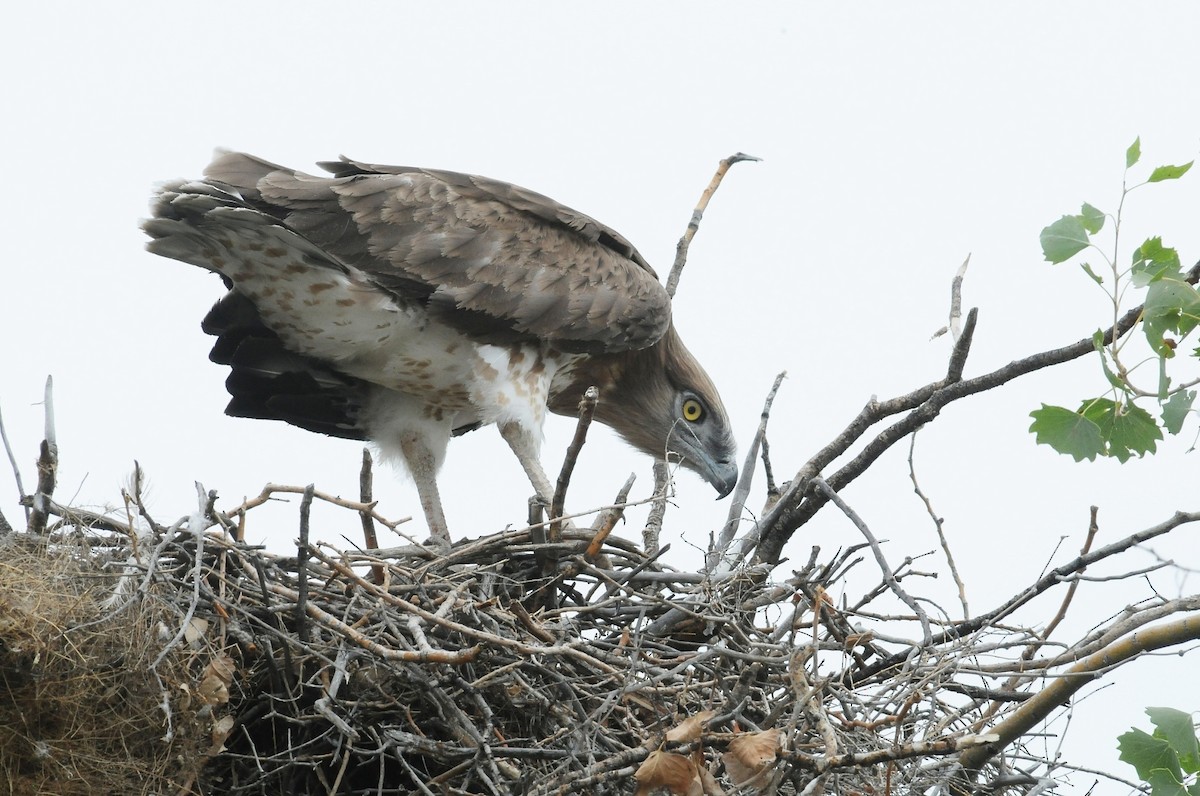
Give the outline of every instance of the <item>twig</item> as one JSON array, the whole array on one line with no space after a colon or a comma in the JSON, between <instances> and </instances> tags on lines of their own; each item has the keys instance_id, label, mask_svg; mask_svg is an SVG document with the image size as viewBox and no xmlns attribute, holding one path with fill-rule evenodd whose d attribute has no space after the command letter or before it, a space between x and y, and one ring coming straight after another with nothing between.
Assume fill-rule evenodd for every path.
<instances>
[{"instance_id":1,"label":"twig","mask_svg":"<svg viewBox=\"0 0 1200 796\"><path fill-rule=\"evenodd\" d=\"M1183 512L1177 511L1171 518L1076 559L1052 570L993 610L964 621L955 623L947 630L933 638L930 643L939 645L975 632L985 627L994 625L1042 593L1061 582L1063 578L1081 570L1091 564L1122 552L1136 545L1167 533L1180 526L1200 521L1200 512ZM893 655L852 672L846 672L845 684L850 687L895 665L904 659L905 653Z\"/></svg>"},{"instance_id":2,"label":"twig","mask_svg":"<svg viewBox=\"0 0 1200 796\"><path fill-rule=\"evenodd\" d=\"M617 523L623 517L624 507L636 478L636 474L631 474L618 492L613 505L598 515L591 529L596 533L586 550L585 555L589 559L594 559L599 555L604 543Z\"/></svg>"},{"instance_id":3,"label":"twig","mask_svg":"<svg viewBox=\"0 0 1200 796\"><path fill-rule=\"evenodd\" d=\"M720 161L717 169L709 184L703 192L692 214L684 234L678 243L676 256L666 284L666 289L669 296L673 298L677 289L681 273L685 265L690 244L696 233L709 202L729 169L733 164L744 161L760 161L762 159L739 152Z\"/></svg>"},{"instance_id":4,"label":"twig","mask_svg":"<svg viewBox=\"0 0 1200 796\"><path fill-rule=\"evenodd\" d=\"M10 463L13 472L16 485L18 489L18 499L24 505L26 497L18 464L4 425L2 414L0 412L0 441L2 441ZM30 516L30 508L25 506L26 526L28 527Z\"/></svg>"},{"instance_id":5,"label":"twig","mask_svg":"<svg viewBox=\"0 0 1200 796\"><path fill-rule=\"evenodd\" d=\"M404 651L384 647L310 601L305 603L306 615L328 629L337 632L367 650L384 659L408 662L430 662L457 665L469 663L478 655L482 648L478 645L457 651L436 650L422 651ZM299 592L278 584L267 584L271 592L293 601L299 607Z\"/></svg>"},{"instance_id":6,"label":"twig","mask_svg":"<svg viewBox=\"0 0 1200 796\"><path fill-rule=\"evenodd\" d=\"M191 624L200 601L203 576L205 530L209 526L206 518L216 494L208 493L200 482L194 482L199 504L197 511L191 515L187 522L188 531L195 539L196 547L191 578L193 586L192 597L187 610L173 639L165 645L149 668L156 669L169 653L183 638Z\"/></svg>"},{"instance_id":7,"label":"twig","mask_svg":"<svg viewBox=\"0 0 1200 796\"><path fill-rule=\"evenodd\" d=\"M1143 653L1161 649L1200 639L1200 616L1188 616L1164 625L1140 630L1126 638L1121 639L1080 661L1069 669L1065 675L1053 680L1035 696L1022 703L1000 723L991 728L990 733L997 736L996 740L964 752L959 761L968 775L976 774L984 763L1044 719L1054 710L1064 704L1081 688L1100 676Z\"/></svg>"},{"instance_id":8,"label":"twig","mask_svg":"<svg viewBox=\"0 0 1200 796\"><path fill-rule=\"evenodd\" d=\"M367 504L338 497L315 489L313 493L314 498L344 508L360 512L369 512L371 517L382 525L393 531L401 524L411 521L411 517L405 517L395 520L389 520L374 510L377 503ZM230 517L237 517L252 509L271 501L275 494L303 494L308 487L268 483L258 495L245 501L225 514Z\"/></svg>"},{"instance_id":9,"label":"twig","mask_svg":"<svg viewBox=\"0 0 1200 796\"><path fill-rule=\"evenodd\" d=\"M554 543L560 541L566 494L573 471L579 455L586 440L587 433L593 418L598 400L598 390L594 385L587 388L579 404L579 416L573 438L567 449L557 482L550 509L549 542Z\"/></svg>"},{"instance_id":10,"label":"twig","mask_svg":"<svg viewBox=\"0 0 1200 796\"><path fill-rule=\"evenodd\" d=\"M1047 639L1064 618L1078 587L1078 581L1077 576L1083 573L1087 568L1086 564L1076 570L1061 604L1056 614L1047 625L1041 634L1043 640ZM1098 506L1091 506L1089 511L1090 515L1088 530L1084 543L1080 550L1079 557L1082 558L1087 556L1098 533ZM1028 657L1032 657L1032 648Z\"/></svg>"},{"instance_id":11,"label":"twig","mask_svg":"<svg viewBox=\"0 0 1200 796\"><path fill-rule=\"evenodd\" d=\"M957 587L959 599L963 610L963 619L971 618L966 593L965 585L961 578L948 542L944 532L944 521L935 511L930 500L921 489L915 471L914 455L917 432L913 432L910 439L910 448L908 457L909 473L915 492L925 506L927 512L934 523L939 542L947 561L949 569Z\"/></svg>"},{"instance_id":12,"label":"twig","mask_svg":"<svg viewBox=\"0 0 1200 796\"><path fill-rule=\"evenodd\" d=\"M668 502L668 494L671 484L669 463L663 459L656 459L653 466L654 487L652 505L648 515L646 524L642 531L643 543L643 549L648 556L652 556L659 550L661 529Z\"/></svg>"},{"instance_id":13,"label":"twig","mask_svg":"<svg viewBox=\"0 0 1200 796\"><path fill-rule=\"evenodd\" d=\"M923 635L921 647L928 647L933 639L929 618L918 602L901 587L881 548L880 544L866 524L824 480L818 477L813 479L814 486L839 508L864 536L869 544L886 583L890 590L913 611L920 621Z\"/></svg>"},{"instance_id":14,"label":"twig","mask_svg":"<svg viewBox=\"0 0 1200 796\"><path fill-rule=\"evenodd\" d=\"M300 506L299 537L297 551L298 583L296 613L296 620L297 635L304 644L310 641L309 630L306 620L306 614L308 599L308 564L310 547L309 543L310 513L314 492L314 485L310 484L305 488Z\"/></svg>"},{"instance_id":15,"label":"twig","mask_svg":"<svg viewBox=\"0 0 1200 796\"><path fill-rule=\"evenodd\" d=\"M725 555L734 540L751 486L760 448L765 440L766 431L772 405L778 391L788 372L782 371L777 375L765 400L760 416L760 422L746 456L740 477L733 493L732 500L726 521L717 540L715 547L709 551L706 562L706 570L717 572L727 571L731 566L731 562L725 560Z\"/></svg>"},{"instance_id":16,"label":"twig","mask_svg":"<svg viewBox=\"0 0 1200 796\"><path fill-rule=\"evenodd\" d=\"M373 499L373 486L372 459L369 449L364 447L362 454L362 464L360 472L360 502L365 506L375 507L376 503ZM374 525L374 520L370 511L358 511L364 534L364 545L367 550L378 550L378 540ZM382 565L372 565L372 574L376 584L383 584L385 575Z\"/></svg>"}]
</instances>

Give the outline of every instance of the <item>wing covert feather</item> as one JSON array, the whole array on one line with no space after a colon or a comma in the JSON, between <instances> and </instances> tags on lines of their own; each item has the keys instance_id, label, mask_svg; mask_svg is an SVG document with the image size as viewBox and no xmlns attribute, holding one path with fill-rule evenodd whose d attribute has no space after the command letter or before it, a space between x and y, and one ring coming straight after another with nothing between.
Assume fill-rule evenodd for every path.
<instances>
[{"instance_id":1,"label":"wing covert feather","mask_svg":"<svg viewBox=\"0 0 1200 796\"><path fill-rule=\"evenodd\" d=\"M592 219L534 192L491 179L452 172L369 165L347 160L322 165L336 176L316 178L237 153L220 154L205 174L235 187L252 206L274 216L343 263L363 271L378 287L403 299L424 301L440 319L484 340L542 339L565 351L595 353L650 347L665 333L670 321L670 301L653 270L621 235Z\"/></svg>"}]
</instances>

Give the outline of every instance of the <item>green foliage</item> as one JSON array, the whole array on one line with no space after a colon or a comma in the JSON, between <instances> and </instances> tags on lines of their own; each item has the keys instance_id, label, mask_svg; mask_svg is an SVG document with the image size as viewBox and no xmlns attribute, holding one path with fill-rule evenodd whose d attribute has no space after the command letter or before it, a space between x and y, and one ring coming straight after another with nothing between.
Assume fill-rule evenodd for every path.
<instances>
[{"instance_id":1,"label":"green foliage","mask_svg":"<svg viewBox=\"0 0 1200 796\"><path fill-rule=\"evenodd\" d=\"M1178 252L1157 236L1145 239L1134 251L1128 268L1120 265L1118 246L1125 202L1132 191L1149 184L1178 179L1188 172L1193 164L1159 166L1143 181L1129 186L1129 172L1141 159L1140 137L1125 151L1126 174L1116 212L1110 216L1086 201L1077 214L1063 216L1043 229L1039 238L1045 259L1052 264L1067 262L1090 248L1104 261L1108 274L1104 277L1086 261L1079 266L1108 296L1113 318L1121 317L1129 287L1144 291L1139 322L1151 354L1133 365L1126 365L1131 335L1106 342L1104 333L1098 331L1093 338L1109 393L1081 401L1078 410L1044 404L1031 414L1035 440L1079 461L1104 456L1124 462L1154 452L1164 433L1179 434L1193 408L1197 378L1175 385L1171 368L1181 343L1200 325L1200 292L1188 282ZM1154 388L1134 382L1133 370L1156 363ZM1097 240L1110 217L1113 221L1104 240ZM1188 359L1200 358L1199 346L1192 351ZM1155 403L1153 414L1143 405Z\"/></svg>"},{"instance_id":2,"label":"green foliage","mask_svg":"<svg viewBox=\"0 0 1200 796\"><path fill-rule=\"evenodd\" d=\"M1118 737L1120 759L1134 767L1139 777L1150 785L1152 796L1200 796L1200 784L1196 776L1200 771L1200 744L1190 714L1170 708L1151 708L1145 709L1155 727L1153 734L1134 728Z\"/></svg>"},{"instance_id":3,"label":"green foliage","mask_svg":"<svg viewBox=\"0 0 1200 796\"><path fill-rule=\"evenodd\" d=\"M1066 215L1043 230L1040 237L1041 246L1046 260L1056 264L1066 261L1090 245L1090 237L1082 215Z\"/></svg>"}]
</instances>

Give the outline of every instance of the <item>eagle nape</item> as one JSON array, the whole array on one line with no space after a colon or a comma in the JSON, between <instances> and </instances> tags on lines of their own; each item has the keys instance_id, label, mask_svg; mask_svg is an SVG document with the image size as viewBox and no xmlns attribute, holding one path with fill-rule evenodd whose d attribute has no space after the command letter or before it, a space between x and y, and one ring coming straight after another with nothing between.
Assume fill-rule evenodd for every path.
<instances>
[{"instance_id":1,"label":"eagle nape","mask_svg":"<svg viewBox=\"0 0 1200 796\"><path fill-rule=\"evenodd\" d=\"M412 473L430 529L440 544L450 541L435 478L450 439L459 430L497 424L540 498L549 499L549 482L537 458L546 411L574 416L584 389L595 384L601 392L595 418L652 458L667 456L699 474L723 497L733 490L738 477L733 436L720 394L673 327L670 298L648 263L620 233L540 194L489 178L440 170L368 164L346 159L320 164L331 176L315 177L243 153L219 152L200 180L167 183L153 199L151 218L143 223L151 252L219 273L228 290L202 325L217 338L211 359L229 366L230 416L276 419L334 436L373 441Z\"/></svg>"}]
</instances>

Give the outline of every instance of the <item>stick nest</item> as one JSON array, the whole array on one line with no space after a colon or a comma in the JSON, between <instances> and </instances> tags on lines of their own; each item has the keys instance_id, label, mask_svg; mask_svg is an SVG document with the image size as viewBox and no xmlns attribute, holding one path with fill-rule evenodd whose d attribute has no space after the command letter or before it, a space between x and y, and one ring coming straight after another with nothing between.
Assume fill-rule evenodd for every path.
<instances>
[{"instance_id":1,"label":"stick nest","mask_svg":"<svg viewBox=\"0 0 1200 796\"><path fill-rule=\"evenodd\" d=\"M926 651L921 667L850 677L886 655L830 609L823 591L855 560L850 550L821 565L814 557L784 582L772 581L764 569L745 568L718 580L671 570L620 538L567 527L558 542L539 542L536 528L459 542L446 554L421 546L350 552L304 543L298 556L282 557L239 541L236 523L210 503L206 509L148 533L73 516L41 535L7 534L0 593L0 770L14 793L472 793L800 793L817 779L834 793L909 792L946 779L952 751L975 742L969 728L984 704L965 710L951 703L953 645ZM821 650L832 651L843 670L816 665ZM899 742L928 755L893 753Z\"/></svg>"}]
</instances>

